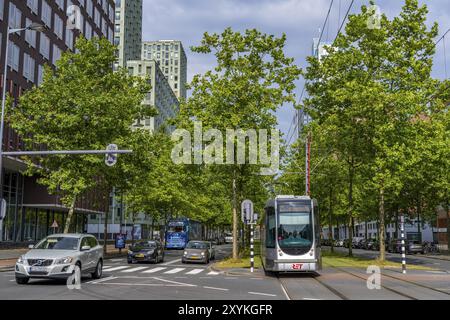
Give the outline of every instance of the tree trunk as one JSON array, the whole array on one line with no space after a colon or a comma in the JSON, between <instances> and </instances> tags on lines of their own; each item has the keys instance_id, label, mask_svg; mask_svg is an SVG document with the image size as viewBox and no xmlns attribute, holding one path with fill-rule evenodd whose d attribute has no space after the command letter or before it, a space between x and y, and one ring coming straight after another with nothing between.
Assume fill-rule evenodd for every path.
<instances>
[{"instance_id":1,"label":"tree trunk","mask_svg":"<svg viewBox=\"0 0 450 320\"><path fill-rule=\"evenodd\" d=\"M349 205L348 212L348 216L350 219L350 224L352 229L353 227L353 190L354 170L354 161L352 157L351 162L349 168L349 190L348 199ZM349 256L351 257L353 256L352 249L352 242L353 238L352 231L351 229L349 232L349 239L348 237L349 245Z\"/></svg>"},{"instance_id":2,"label":"tree trunk","mask_svg":"<svg viewBox=\"0 0 450 320\"><path fill-rule=\"evenodd\" d=\"M450 200L447 200L447 206L446 210L447 214L447 248L448 253L450 253ZM438 240L438 245L439 243L439 238Z\"/></svg>"},{"instance_id":3,"label":"tree trunk","mask_svg":"<svg viewBox=\"0 0 450 320\"><path fill-rule=\"evenodd\" d=\"M233 238L232 255L233 259L238 259L238 222L237 211L236 190L236 180L237 179L233 178Z\"/></svg>"},{"instance_id":4,"label":"tree trunk","mask_svg":"<svg viewBox=\"0 0 450 320\"><path fill-rule=\"evenodd\" d=\"M331 248L331 252L334 252L333 234L332 225L332 188L330 188L329 191L330 191L329 196L329 237Z\"/></svg>"},{"instance_id":5,"label":"tree trunk","mask_svg":"<svg viewBox=\"0 0 450 320\"><path fill-rule=\"evenodd\" d=\"M69 209L65 224L64 231L65 234L69 233L70 226L71 222L74 212L75 205L77 196L74 196Z\"/></svg>"},{"instance_id":6,"label":"tree trunk","mask_svg":"<svg viewBox=\"0 0 450 320\"><path fill-rule=\"evenodd\" d=\"M107 243L108 227L107 229L108 223L108 212L105 212L104 227L104 241L103 245L104 249L104 254L108 253L107 252Z\"/></svg>"},{"instance_id":7,"label":"tree trunk","mask_svg":"<svg viewBox=\"0 0 450 320\"><path fill-rule=\"evenodd\" d=\"M398 227L399 212L398 214L399 209L397 205L395 215L395 229L394 236L395 240L399 238L398 236L398 232L399 226Z\"/></svg>"},{"instance_id":8,"label":"tree trunk","mask_svg":"<svg viewBox=\"0 0 450 320\"><path fill-rule=\"evenodd\" d=\"M417 202L417 231L420 237L420 241L422 241L421 228L421 220L420 222L421 216L421 200L419 195Z\"/></svg>"},{"instance_id":9,"label":"tree trunk","mask_svg":"<svg viewBox=\"0 0 450 320\"><path fill-rule=\"evenodd\" d=\"M381 261L385 261L385 248L384 244L385 240L385 227L384 220L385 222L384 199L384 188L382 187L379 192L380 192L379 197L380 195L379 202L379 242L380 246L379 251L379 260Z\"/></svg>"}]
</instances>

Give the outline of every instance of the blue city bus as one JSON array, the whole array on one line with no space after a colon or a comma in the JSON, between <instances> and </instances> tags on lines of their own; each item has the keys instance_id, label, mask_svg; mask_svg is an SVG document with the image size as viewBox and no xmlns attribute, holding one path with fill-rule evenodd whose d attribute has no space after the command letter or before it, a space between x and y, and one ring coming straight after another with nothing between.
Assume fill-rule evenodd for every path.
<instances>
[{"instance_id":1,"label":"blue city bus","mask_svg":"<svg viewBox=\"0 0 450 320\"><path fill-rule=\"evenodd\" d=\"M202 240L202 227L201 223L187 218L177 218L169 220L165 235L165 247L168 249L184 249L188 242L192 240Z\"/></svg>"}]
</instances>

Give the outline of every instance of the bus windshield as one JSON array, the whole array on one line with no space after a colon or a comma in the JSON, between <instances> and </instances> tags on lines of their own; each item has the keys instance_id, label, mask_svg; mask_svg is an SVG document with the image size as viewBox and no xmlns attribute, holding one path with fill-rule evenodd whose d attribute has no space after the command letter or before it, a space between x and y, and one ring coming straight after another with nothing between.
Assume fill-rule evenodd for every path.
<instances>
[{"instance_id":1,"label":"bus windshield","mask_svg":"<svg viewBox=\"0 0 450 320\"><path fill-rule=\"evenodd\" d=\"M310 205L297 202L285 202L278 205L279 212L278 231L278 242L281 249L298 248L311 248L313 241L313 237Z\"/></svg>"},{"instance_id":2,"label":"bus windshield","mask_svg":"<svg viewBox=\"0 0 450 320\"><path fill-rule=\"evenodd\" d=\"M183 232L185 231L185 227L183 222L172 222L174 223L169 223L168 230L168 232Z\"/></svg>"}]
</instances>

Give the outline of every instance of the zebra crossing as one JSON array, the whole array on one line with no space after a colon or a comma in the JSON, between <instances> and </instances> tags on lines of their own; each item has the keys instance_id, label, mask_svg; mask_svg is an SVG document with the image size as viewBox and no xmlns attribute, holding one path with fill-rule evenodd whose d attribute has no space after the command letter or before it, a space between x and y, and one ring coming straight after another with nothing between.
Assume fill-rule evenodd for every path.
<instances>
[{"instance_id":1,"label":"zebra crossing","mask_svg":"<svg viewBox=\"0 0 450 320\"><path fill-rule=\"evenodd\" d=\"M155 273L171 275L177 274L194 275L205 275L212 276L219 275L219 272L211 271L206 268L194 268L172 267L152 267L142 266L138 267L132 266L106 266L103 268L103 272L117 272L120 274L127 274L138 273L147 275L148 274L155 274Z\"/></svg>"}]
</instances>

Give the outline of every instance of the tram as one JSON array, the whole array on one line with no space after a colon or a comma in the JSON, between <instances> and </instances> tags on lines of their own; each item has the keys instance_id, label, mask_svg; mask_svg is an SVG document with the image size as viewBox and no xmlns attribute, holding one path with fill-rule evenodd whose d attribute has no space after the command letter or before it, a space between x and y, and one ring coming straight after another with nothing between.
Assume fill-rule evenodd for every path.
<instances>
[{"instance_id":1,"label":"tram","mask_svg":"<svg viewBox=\"0 0 450 320\"><path fill-rule=\"evenodd\" d=\"M322 264L320 242L320 232L319 215L317 201L307 196L280 196L268 201L265 207L261 231L261 258L265 272L295 272L318 273L322 268Z\"/></svg>"}]
</instances>

